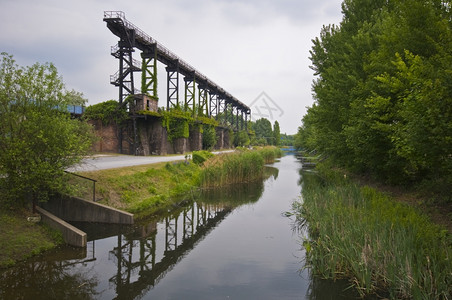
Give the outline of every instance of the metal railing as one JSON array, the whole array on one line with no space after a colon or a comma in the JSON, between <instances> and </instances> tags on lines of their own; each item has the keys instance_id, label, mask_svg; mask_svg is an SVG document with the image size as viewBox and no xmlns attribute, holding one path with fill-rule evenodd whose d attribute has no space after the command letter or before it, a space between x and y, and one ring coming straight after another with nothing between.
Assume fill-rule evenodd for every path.
<instances>
[{"instance_id":1,"label":"metal railing","mask_svg":"<svg viewBox=\"0 0 452 300\"><path fill-rule=\"evenodd\" d=\"M76 194L75 196L82 198L91 198L91 194L92 196L92 201L96 203L96 180L80 175L71 172L65 171L63 171L67 174L81 179L87 182L88 182L88 186L92 184L92 190L90 191L91 188L85 189L83 187L83 182L80 186L80 182L73 182L74 178L72 176L72 181L68 182L74 187Z\"/></svg>"}]
</instances>

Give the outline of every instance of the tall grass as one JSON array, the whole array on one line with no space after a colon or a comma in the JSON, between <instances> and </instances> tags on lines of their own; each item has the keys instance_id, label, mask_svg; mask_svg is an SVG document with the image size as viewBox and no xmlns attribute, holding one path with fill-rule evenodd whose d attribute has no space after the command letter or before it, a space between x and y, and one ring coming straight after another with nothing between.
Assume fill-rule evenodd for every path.
<instances>
[{"instance_id":1,"label":"tall grass","mask_svg":"<svg viewBox=\"0 0 452 300\"><path fill-rule=\"evenodd\" d=\"M238 152L218 155L205 162L200 175L200 182L202 187L215 187L224 186L229 184L247 182L261 178L262 178L264 163L264 158L256 151L247 151L243 152Z\"/></svg>"},{"instance_id":2,"label":"tall grass","mask_svg":"<svg viewBox=\"0 0 452 300\"><path fill-rule=\"evenodd\" d=\"M193 162L184 162L160 164L149 166L138 166L127 168L82 173L83 175L97 180L97 199L103 199L102 203L137 214L138 218L146 216L171 204L173 200L182 195L188 196L193 195L199 188L224 186L235 183L248 182L258 179L263 178L264 155L262 150L254 151L238 151L233 153L214 156L204 151L200 151L193 154ZM271 154L276 157L277 150L271 150L276 154ZM265 151L270 152L267 148Z\"/></svg>"},{"instance_id":3,"label":"tall grass","mask_svg":"<svg viewBox=\"0 0 452 300\"><path fill-rule=\"evenodd\" d=\"M275 163L276 158L280 158L283 154L283 151L279 148L271 146L267 146L265 147L258 148L254 151L256 151L263 157L265 164Z\"/></svg>"},{"instance_id":4,"label":"tall grass","mask_svg":"<svg viewBox=\"0 0 452 300\"><path fill-rule=\"evenodd\" d=\"M431 223L428 218L407 205L395 202L389 197L369 187L360 187L336 176L334 180L327 182L320 181L318 177L303 175L303 203L295 203L294 208L300 221L305 220L309 223L309 237L305 242L307 266L311 266L315 273L326 278L349 278L362 294L378 294L395 299L405 298L424 299L450 299L452 292L452 253L451 240L447 231Z\"/></svg>"}]
</instances>

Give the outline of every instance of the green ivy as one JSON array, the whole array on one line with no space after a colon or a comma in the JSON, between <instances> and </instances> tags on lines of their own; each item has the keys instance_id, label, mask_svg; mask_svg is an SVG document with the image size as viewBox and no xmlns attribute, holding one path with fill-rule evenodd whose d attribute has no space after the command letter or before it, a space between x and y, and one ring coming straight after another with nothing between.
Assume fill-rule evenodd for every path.
<instances>
[{"instance_id":1,"label":"green ivy","mask_svg":"<svg viewBox=\"0 0 452 300\"><path fill-rule=\"evenodd\" d=\"M104 102L92 105L86 108L84 115L85 118L89 120L99 120L105 125L111 124L113 123L120 124L129 118L127 111L125 106L121 107L117 101L113 100L109 100Z\"/></svg>"},{"instance_id":2,"label":"green ivy","mask_svg":"<svg viewBox=\"0 0 452 300\"><path fill-rule=\"evenodd\" d=\"M162 124L167 130L168 135L168 139L171 141L178 138L189 138L189 125L195 121L191 116L191 113L189 112L182 111L178 106L169 111L164 111L162 114Z\"/></svg>"}]
</instances>

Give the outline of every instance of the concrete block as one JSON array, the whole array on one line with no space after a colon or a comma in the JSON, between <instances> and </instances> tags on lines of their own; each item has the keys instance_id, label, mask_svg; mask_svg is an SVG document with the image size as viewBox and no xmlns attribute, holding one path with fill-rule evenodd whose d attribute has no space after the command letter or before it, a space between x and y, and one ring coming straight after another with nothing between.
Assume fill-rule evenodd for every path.
<instances>
[{"instance_id":1,"label":"concrete block","mask_svg":"<svg viewBox=\"0 0 452 300\"><path fill-rule=\"evenodd\" d=\"M70 224L52 214L44 209L40 207L36 207L37 211L41 214L42 221L54 229L62 232L63 238L66 243L73 246L80 247L86 247L87 243L87 234Z\"/></svg>"}]
</instances>

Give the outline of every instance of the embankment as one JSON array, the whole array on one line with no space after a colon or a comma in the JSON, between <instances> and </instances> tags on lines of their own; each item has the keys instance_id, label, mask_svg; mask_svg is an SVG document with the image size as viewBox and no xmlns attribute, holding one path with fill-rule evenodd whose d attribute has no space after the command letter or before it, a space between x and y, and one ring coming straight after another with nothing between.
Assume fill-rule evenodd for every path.
<instances>
[{"instance_id":1,"label":"embankment","mask_svg":"<svg viewBox=\"0 0 452 300\"><path fill-rule=\"evenodd\" d=\"M387 195L366 186L362 187L352 182L341 173L332 171L320 170L322 178L317 175L302 173L303 185L303 202L294 203L294 210L300 223L309 223L309 237L304 243L307 255L307 264L315 274L324 278L347 278L365 295L373 294L394 299L406 298L425 299L447 299L452 293L452 255L451 238L447 230L431 222L428 217L409 205L395 201Z\"/></svg>"}]
</instances>

